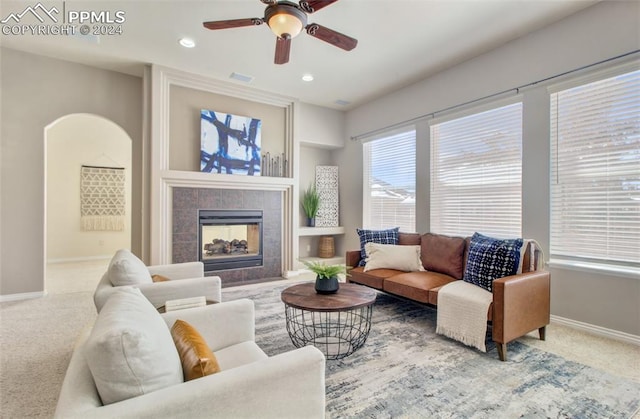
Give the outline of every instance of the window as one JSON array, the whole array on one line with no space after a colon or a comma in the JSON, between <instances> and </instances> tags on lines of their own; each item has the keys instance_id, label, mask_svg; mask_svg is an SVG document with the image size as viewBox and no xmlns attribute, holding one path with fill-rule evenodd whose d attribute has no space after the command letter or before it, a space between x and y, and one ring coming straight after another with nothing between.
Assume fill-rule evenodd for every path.
<instances>
[{"instance_id":1,"label":"window","mask_svg":"<svg viewBox=\"0 0 640 419\"><path fill-rule=\"evenodd\" d=\"M430 203L431 207L430 230L437 233L467 237L475 232L501 237L521 237L521 194L522 152L522 102L505 106L436 124L431 126L431 186Z\"/></svg>"},{"instance_id":2,"label":"window","mask_svg":"<svg viewBox=\"0 0 640 419\"><path fill-rule=\"evenodd\" d=\"M550 243L552 256L575 258L599 261L615 261L624 263L640 263L640 70L601 80L551 94L551 224Z\"/></svg>"},{"instance_id":3,"label":"window","mask_svg":"<svg viewBox=\"0 0 640 419\"><path fill-rule=\"evenodd\" d=\"M363 144L363 164L364 170L363 187L363 227L370 229L382 229L398 227L405 232L415 232L415 187L416 137L415 130L412 129L367 142Z\"/></svg>"}]
</instances>

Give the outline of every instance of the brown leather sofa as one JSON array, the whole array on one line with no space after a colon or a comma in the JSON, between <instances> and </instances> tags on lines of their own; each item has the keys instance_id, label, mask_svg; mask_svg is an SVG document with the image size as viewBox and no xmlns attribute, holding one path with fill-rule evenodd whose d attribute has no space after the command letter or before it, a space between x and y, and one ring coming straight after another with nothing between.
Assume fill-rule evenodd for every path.
<instances>
[{"instance_id":1,"label":"brown leather sofa","mask_svg":"<svg viewBox=\"0 0 640 419\"><path fill-rule=\"evenodd\" d=\"M346 265L353 268L348 269L347 281L364 285L431 306L437 306L438 292L442 286L453 281L462 279L468 255L470 238L452 237L429 233L422 235L415 233L400 233L399 245L420 245L422 263L426 271L408 272L391 269L376 269L365 272L363 267L358 267L361 257L360 250L346 252ZM496 344L500 360L505 361L507 357L507 343L538 328L540 340L545 340L546 325L550 323L550 274L546 271L530 271L530 266L538 266L538 258L542 257L539 251L534 251L535 262L530 265L530 252L528 248L524 255L522 273L498 279L493 282L493 301L488 310L487 319L492 327L492 339Z\"/></svg>"}]
</instances>

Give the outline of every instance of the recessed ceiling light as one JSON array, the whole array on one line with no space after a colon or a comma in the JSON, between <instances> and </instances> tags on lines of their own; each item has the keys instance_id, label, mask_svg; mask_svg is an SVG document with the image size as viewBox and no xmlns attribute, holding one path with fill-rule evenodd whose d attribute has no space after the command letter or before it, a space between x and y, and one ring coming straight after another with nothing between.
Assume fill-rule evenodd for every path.
<instances>
[{"instance_id":1,"label":"recessed ceiling light","mask_svg":"<svg viewBox=\"0 0 640 419\"><path fill-rule=\"evenodd\" d=\"M315 80L312 74L305 74L302 76L302 80L308 82Z\"/></svg>"},{"instance_id":2,"label":"recessed ceiling light","mask_svg":"<svg viewBox=\"0 0 640 419\"><path fill-rule=\"evenodd\" d=\"M194 40L189 38L182 38L179 40L179 44L184 47L187 48L192 48L196 45Z\"/></svg>"}]
</instances>

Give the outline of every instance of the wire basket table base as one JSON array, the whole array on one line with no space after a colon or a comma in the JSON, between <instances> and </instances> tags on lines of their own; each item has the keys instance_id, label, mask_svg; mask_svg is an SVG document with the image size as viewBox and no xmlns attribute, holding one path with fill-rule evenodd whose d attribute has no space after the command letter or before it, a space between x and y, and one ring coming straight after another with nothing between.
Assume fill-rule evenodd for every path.
<instances>
[{"instance_id":1,"label":"wire basket table base","mask_svg":"<svg viewBox=\"0 0 640 419\"><path fill-rule=\"evenodd\" d=\"M286 327L292 342L298 348L308 345L313 345L322 351L327 359L332 360L341 359L351 354L363 346L370 332L373 307L377 295L376 291L364 286L347 283L340 284L338 292L326 295L317 293L313 283L305 283L286 288L281 294L281 298L285 305Z\"/></svg>"},{"instance_id":2,"label":"wire basket table base","mask_svg":"<svg viewBox=\"0 0 640 419\"><path fill-rule=\"evenodd\" d=\"M372 305L346 311L328 312L318 312L308 311L289 306L285 306L286 322L287 330L294 345L299 348L308 345L313 345L322 351L328 359L332 360L344 358L363 346L368 336L371 327Z\"/></svg>"}]
</instances>

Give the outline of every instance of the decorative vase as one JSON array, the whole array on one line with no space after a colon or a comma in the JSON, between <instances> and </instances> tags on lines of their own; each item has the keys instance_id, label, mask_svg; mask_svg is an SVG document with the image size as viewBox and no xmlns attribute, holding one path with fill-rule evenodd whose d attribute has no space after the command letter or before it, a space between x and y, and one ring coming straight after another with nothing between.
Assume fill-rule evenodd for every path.
<instances>
[{"instance_id":1,"label":"decorative vase","mask_svg":"<svg viewBox=\"0 0 640 419\"><path fill-rule=\"evenodd\" d=\"M334 276L329 278L321 278L318 276L315 283L315 291L320 294L332 294L338 292L339 286L338 277Z\"/></svg>"},{"instance_id":2,"label":"decorative vase","mask_svg":"<svg viewBox=\"0 0 640 419\"><path fill-rule=\"evenodd\" d=\"M315 227L315 223L316 221L315 217L311 217L309 218L308 219L308 227Z\"/></svg>"}]
</instances>

